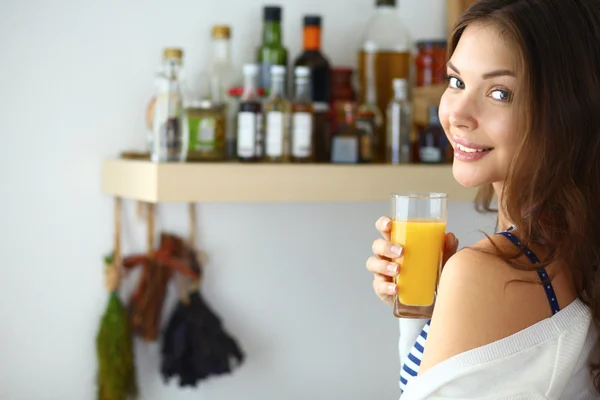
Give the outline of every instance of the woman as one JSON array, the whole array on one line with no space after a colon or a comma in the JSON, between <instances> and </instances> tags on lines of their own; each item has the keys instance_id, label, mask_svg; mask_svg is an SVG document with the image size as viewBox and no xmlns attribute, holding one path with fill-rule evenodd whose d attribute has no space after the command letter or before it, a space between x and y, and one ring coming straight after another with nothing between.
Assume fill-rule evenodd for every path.
<instances>
[{"instance_id":1,"label":"woman","mask_svg":"<svg viewBox=\"0 0 600 400\"><path fill-rule=\"evenodd\" d=\"M457 239L451 234L446 235L445 264L431 321L400 319L401 381L402 399L581 399L600 398L599 360L597 348L600 317L599 285L594 274L600 259L600 0L479 0L460 18L449 42L448 86L440 102L440 120L455 150L453 175L461 186L481 187L477 202L481 209L489 209L493 192L498 198L498 233L456 253ZM375 255L367 261L367 269L374 274L374 290L380 298L390 305L397 290L392 280L403 266L389 263L405 250L390 243L390 219L382 216L375 225L384 237L372 243Z\"/></svg>"}]
</instances>

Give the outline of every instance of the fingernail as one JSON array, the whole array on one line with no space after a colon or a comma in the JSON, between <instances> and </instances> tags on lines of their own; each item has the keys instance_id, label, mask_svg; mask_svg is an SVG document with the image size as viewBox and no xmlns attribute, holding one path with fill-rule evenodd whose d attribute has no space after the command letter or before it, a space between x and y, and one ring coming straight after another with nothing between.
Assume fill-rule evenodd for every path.
<instances>
[{"instance_id":1,"label":"fingernail","mask_svg":"<svg viewBox=\"0 0 600 400\"><path fill-rule=\"evenodd\" d=\"M382 225L382 229L388 229L390 224L390 220L388 219L384 219L382 222L381 227Z\"/></svg>"},{"instance_id":2,"label":"fingernail","mask_svg":"<svg viewBox=\"0 0 600 400\"><path fill-rule=\"evenodd\" d=\"M397 290L397 286L394 284L390 284L388 287L388 293L393 294L395 294Z\"/></svg>"},{"instance_id":3,"label":"fingernail","mask_svg":"<svg viewBox=\"0 0 600 400\"><path fill-rule=\"evenodd\" d=\"M392 245L391 251L393 254L399 257L402 253L403 249L401 246L395 245L393 247Z\"/></svg>"},{"instance_id":4,"label":"fingernail","mask_svg":"<svg viewBox=\"0 0 600 400\"><path fill-rule=\"evenodd\" d=\"M387 268L389 272L393 274L397 274L398 272L398 265L393 263L389 263Z\"/></svg>"}]
</instances>

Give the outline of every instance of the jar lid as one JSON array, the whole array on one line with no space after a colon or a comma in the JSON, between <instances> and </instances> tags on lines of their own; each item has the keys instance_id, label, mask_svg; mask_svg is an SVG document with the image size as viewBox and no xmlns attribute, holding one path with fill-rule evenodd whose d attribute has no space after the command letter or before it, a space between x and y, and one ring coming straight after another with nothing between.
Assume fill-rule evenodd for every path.
<instances>
[{"instance_id":1,"label":"jar lid","mask_svg":"<svg viewBox=\"0 0 600 400\"><path fill-rule=\"evenodd\" d=\"M180 48L165 48L163 51L163 58L176 58L181 59L183 56L183 50Z\"/></svg>"},{"instance_id":2,"label":"jar lid","mask_svg":"<svg viewBox=\"0 0 600 400\"><path fill-rule=\"evenodd\" d=\"M331 70L332 74L349 75L353 73L353 68L349 67L337 66L339 67L335 67L331 68Z\"/></svg>"},{"instance_id":3,"label":"jar lid","mask_svg":"<svg viewBox=\"0 0 600 400\"><path fill-rule=\"evenodd\" d=\"M230 26L226 25L214 25L212 29L212 38L217 39L229 39L231 36L231 30Z\"/></svg>"}]
</instances>

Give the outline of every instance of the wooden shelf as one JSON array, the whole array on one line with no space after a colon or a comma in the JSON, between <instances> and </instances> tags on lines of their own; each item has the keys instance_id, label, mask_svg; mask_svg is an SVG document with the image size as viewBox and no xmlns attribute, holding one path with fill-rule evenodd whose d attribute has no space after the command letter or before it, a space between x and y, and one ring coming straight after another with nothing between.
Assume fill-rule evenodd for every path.
<instances>
[{"instance_id":1,"label":"wooden shelf","mask_svg":"<svg viewBox=\"0 0 600 400\"><path fill-rule=\"evenodd\" d=\"M451 165L411 165L399 166L383 165L271 164L209 163L152 163L148 161L117 159L104 161L102 183L102 190L109 195L155 203L162 202L348 202L387 201L392 191L428 191L448 193L451 201L474 200L475 190L461 187L453 178Z\"/></svg>"}]
</instances>

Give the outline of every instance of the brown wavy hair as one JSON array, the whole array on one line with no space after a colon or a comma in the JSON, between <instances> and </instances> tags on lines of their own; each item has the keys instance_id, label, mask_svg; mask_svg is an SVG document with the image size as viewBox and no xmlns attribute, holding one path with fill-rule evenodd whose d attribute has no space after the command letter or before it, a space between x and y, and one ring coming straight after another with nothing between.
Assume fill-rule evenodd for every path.
<instances>
[{"instance_id":1,"label":"brown wavy hair","mask_svg":"<svg viewBox=\"0 0 600 400\"><path fill-rule=\"evenodd\" d=\"M490 24L513 46L518 58L517 77L520 83L514 97L519 144L508 172L498 207L518 228L521 241L528 245L542 245L549 255L543 260L543 266L559 260L569 266L578 297L590 307L595 325L600 329L600 309L599 284L596 280L596 267L600 261L600 0L479 0L460 17L450 37L448 55L453 53L466 27L473 23ZM493 191L490 184L481 188L476 201L477 209L490 211ZM600 365L593 364L591 368L596 389L600 392ZM499 254L506 260L514 260L514 254Z\"/></svg>"}]
</instances>

